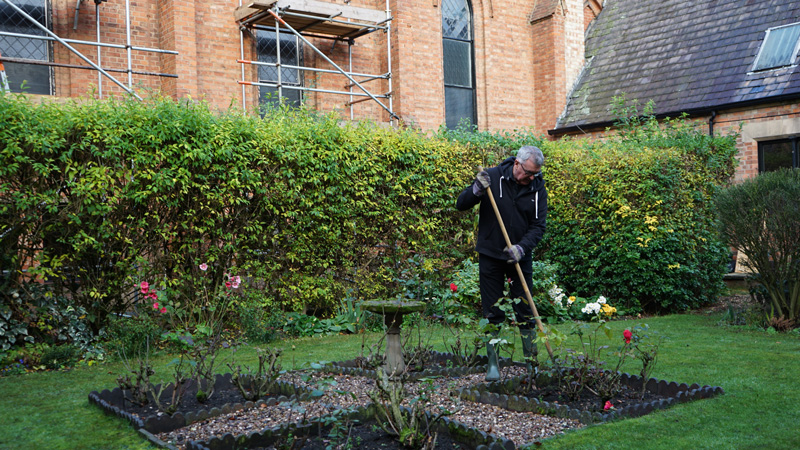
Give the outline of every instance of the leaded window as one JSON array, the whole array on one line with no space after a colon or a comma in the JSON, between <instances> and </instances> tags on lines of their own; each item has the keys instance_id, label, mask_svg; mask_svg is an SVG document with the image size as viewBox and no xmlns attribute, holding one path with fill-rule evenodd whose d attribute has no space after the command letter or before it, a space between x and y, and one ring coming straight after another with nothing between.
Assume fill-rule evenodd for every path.
<instances>
[{"instance_id":1,"label":"leaded window","mask_svg":"<svg viewBox=\"0 0 800 450\"><path fill-rule=\"evenodd\" d=\"M297 36L283 29L280 33L266 29L257 29L257 45L258 61L275 64L280 61L281 67L258 65L258 81L262 83L281 84L280 95L285 103L300 106L302 99L301 90L291 88L302 86L301 70L295 68L283 67L284 65L301 66L301 56L300 47ZM259 104L277 104L279 100L279 87L267 86L259 86ZM278 44L278 33L280 37L280 48Z\"/></svg>"},{"instance_id":2,"label":"leaded window","mask_svg":"<svg viewBox=\"0 0 800 450\"><path fill-rule=\"evenodd\" d=\"M34 94L52 95L52 71L49 66L24 63L17 63L3 62L12 92L24 92ZM3 57L42 61L51 61L51 45L49 41L16 36L11 36L0 33L0 53ZM29 35L45 36L45 32L5 2L0 1L0 32ZM46 0L14 0L14 4L41 24L49 28L50 16Z\"/></svg>"},{"instance_id":3,"label":"leaded window","mask_svg":"<svg viewBox=\"0 0 800 450\"><path fill-rule=\"evenodd\" d=\"M444 76L446 127L454 130L461 122L466 122L470 125L476 124L475 105L473 21L471 6L468 0L443 0L442 7L443 63Z\"/></svg>"}]
</instances>

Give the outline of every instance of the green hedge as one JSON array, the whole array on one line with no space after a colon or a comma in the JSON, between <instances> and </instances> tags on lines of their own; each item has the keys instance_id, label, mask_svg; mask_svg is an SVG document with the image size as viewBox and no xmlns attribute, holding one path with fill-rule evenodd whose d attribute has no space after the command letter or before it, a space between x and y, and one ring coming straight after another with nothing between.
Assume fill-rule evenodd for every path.
<instances>
[{"instance_id":1,"label":"green hedge","mask_svg":"<svg viewBox=\"0 0 800 450\"><path fill-rule=\"evenodd\" d=\"M538 256L560 264L560 284L582 296L603 295L629 309L676 310L711 301L719 291L727 251L714 233L708 198L732 174L734 147L732 138L709 138L678 123L661 133L649 122L632 127L619 139L603 144L563 141L550 143L525 131L495 134L470 130L443 131L432 137L413 131L339 121L338 117L301 110L277 110L260 119L228 111L211 111L206 104L157 99L145 102L113 100L34 105L21 95L0 95L0 242L4 277L1 294L6 297L30 275L43 277L87 310L98 330L107 314L125 311L137 299L138 283L148 281L162 296L158 299L187 324L203 320L216 303L226 276L242 275L248 296L235 299L264 307L298 311L332 311L343 297L372 298L394 295L419 266L429 274L472 256L477 212L455 212L455 197L474 175L475 166L491 166L523 144L542 145L548 160L545 173L550 193L549 227Z\"/></svg>"},{"instance_id":2,"label":"green hedge","mask_svg":"<svg viewBox=\"0 0 800 450\"><path fill-rule=\"evenodd\" d=\"M626 310L679 311L715 301L722 289L722 276L729 258L729 252L719 239L715 225L711 198L720 182L703 158L692 152L674 148L634 148L613 143L579 148L567 141L545 146L549 161L545 174L550 192L548 231L539 251L543 257L559 264L561 280L571 290L581 295L604 295L617 305L623 305Z\"/></svg>"},{"instance_id":3,"label":"green hedge","mask_svg":"<svg viewBox=\"0 0 800 450\"><path fill-rule=\"evenodd\" d=\"M534 135L528 130L494 133L480 132L464 128L453 131L440 130L442 136L476 148L494 163L514 153L521 145L538 145L547 157L544 172L549 198L547 231L536 252L536 258L559 264L558 283L572 294L582 297L603 295L628 313L644 310L652 312L677 312L715 301L724 289L722 278L729 261L729 250L721 241L714 222L713 196L731 180L735 166L735 135L711 137L684 118L658 123L651 114L652 105L648 104L640 115L637 105L626 107L621 97L612 106L618 117L618 133L602 142L566 139L553 142Z\"/></svg>"},{"instance_id":4,"label":"green hedge","mask_svg":"<svg viewBox=\"0 0 800 450\"><path fill-rule=\"evenodd\" d=\"M334 117L303 111L278 111L262 119L210 110L205 104L158 99L146 102L109 100L35 105L19 95L0 95L0 214L3 220L2 240L3 268L11 273L2 293L21 286L23 266L30 264L29 274L48 278L59 291L66 292L93 314L94 323L101 326L105 315L130 308L142 280L160 291L160 301L189 320L207 311L226 275L241 274L261 305L297 310L327 310L352 290L365 299L392 294L392 284L409 255L418 254L439 268L462 259L472 246L469 218L455 212L454 198L471 176L479 156L454 143L425 137L416 132L388 129L368 124L342 124ZM207 272L199 269L201 262L209 265Z\"/></svg>"}]
</instances>

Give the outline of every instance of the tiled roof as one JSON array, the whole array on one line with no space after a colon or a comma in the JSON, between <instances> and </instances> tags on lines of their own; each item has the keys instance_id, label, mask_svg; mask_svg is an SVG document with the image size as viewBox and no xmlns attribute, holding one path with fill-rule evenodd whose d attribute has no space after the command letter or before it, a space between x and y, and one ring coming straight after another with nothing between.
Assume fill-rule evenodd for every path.
<instances>
[{"instance_id":1,"label":"tiled roof","mask_svg":"<svg viewBox=\"0 0 800 450\"><path fill-rule=\"evenodd\" d=\"M587 65L568 100L564 114L558 121L556 129L610 122L615 119L609 110L613 97L623 95L629 101L636 99L641 106L651 99L655 102L655 114L676 116L681 112L701 111L740 102L767 101L771 98L795 95L800 99L800 66L754 73L750 71L768 28L800 22L800 0L606 0L602 11L588 30L586 45Z\"/></svg>"}]
</instances>

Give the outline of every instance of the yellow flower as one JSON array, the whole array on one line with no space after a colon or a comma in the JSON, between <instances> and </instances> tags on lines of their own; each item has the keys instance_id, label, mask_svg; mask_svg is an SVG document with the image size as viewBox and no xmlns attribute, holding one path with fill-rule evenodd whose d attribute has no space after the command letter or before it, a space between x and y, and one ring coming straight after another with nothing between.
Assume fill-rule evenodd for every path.
<instances>
[{"instance_id":1,"label":"yellow flower","mask_svg":"<svg viewBox=\"0 0 800 450\"><path fill-rule=\"evenodd\" d=\"M602 304L601 308L602 312L606 314L606 316L610 317L611 316L617 311L615 307L613 307L606 303L607 304Z\"/></svg>"},{"instance_id":2,"label":"yellow flower","mask_svg":"<svg viewBox=\"0 0 800 450\"><path fill-rule=\"evenodd\" d=\"M575 302L576 298L575 296L571 296L568 298L568 302L571 304Z\"/></svg>"}]
</instances>

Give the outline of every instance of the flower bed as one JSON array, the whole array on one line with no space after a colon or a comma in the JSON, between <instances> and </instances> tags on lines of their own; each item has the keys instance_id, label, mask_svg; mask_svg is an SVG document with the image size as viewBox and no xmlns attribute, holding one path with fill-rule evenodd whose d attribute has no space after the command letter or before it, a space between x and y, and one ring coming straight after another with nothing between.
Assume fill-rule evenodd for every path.
<instances>
[{"instance_id":1,"label":"flower bed","mask_svg":"<svg viewBox=\"0 0 800 450\"><path fill-rule=\"evenodd\" d=\"M170 415L161 412L154 408L144 409L126 399L124 391L118 387L112 390L94 391L89 394L89 402L100 407L108 414L115 415L127 420L137 429L142 429L150 433L160 433L170 431L207 418L229 413L233 411L256 407L260 405L270 405L293 399L300 401L308 401L308 390L285 382L277 382L270 396L254 401L245 401L231 380L232 374L217 375L215 382L215 394L204 404L199 404L187 402L175 413ZM169 385L162 394L162 399L171 396L172 389ZM193 398L195 390L189 389L185 394L187 399ZM150 405L154 404L151 399Z\"/></svg>"},{"instance_id":2,"label":"flower bed","mask_svg":"<svg viewBox=\"0 0 800 450\"><path fill-rule=\"evenodd\" d=\"M304 424L291 424L237 436L230 434L201 441L191 441L186 444L186 450L224 450L235 449L240 450L260 448L276 448L288 441L290 436L301 441L310 441L327 439L331 430L330 422L321 417ZM461 423L445 418L434 427L441 440L437 439L437 448L448 449L493 450L509 450L515 448L514 442L468 427ZM374 422L375 408L372 404L366 407L357 408L342 416L337 417L337 422L349 422L358 421L362 427L367 427ZM385 442L390 445L394 441L388 436ZM301 445L291 448L306 448ZM406 412L411 413L407 408L403 408Z\"/></svg>"},{"instance_id":3,"label":"flower bed","mask_svg":"<svg viewBox=\"0 0 800 450\"><path fill-rule=\"evenodd\" d=\"M516 377L503 381L489 383L472 389L460 390L459 397L464 400L489 404L513 411L527 411L577 420L584 424L603 422L623 417L638 417L659 409L664 409L675 404L712 397L724 393L723 388L716 386L701 386L696 383L690 385L651 378L644 382L640 376L622 373L620 380L624 389L646 393L645 399L638 402L631 402L618 410L609 402L605 408L588 408L567 402L540 400L541 391L537 390L523 395L524 385L527 381L527 377ZM536 376L535 385L542 388L554 386L555 382L549 375L542 373Z\"/></svg>"}]
</instances>

